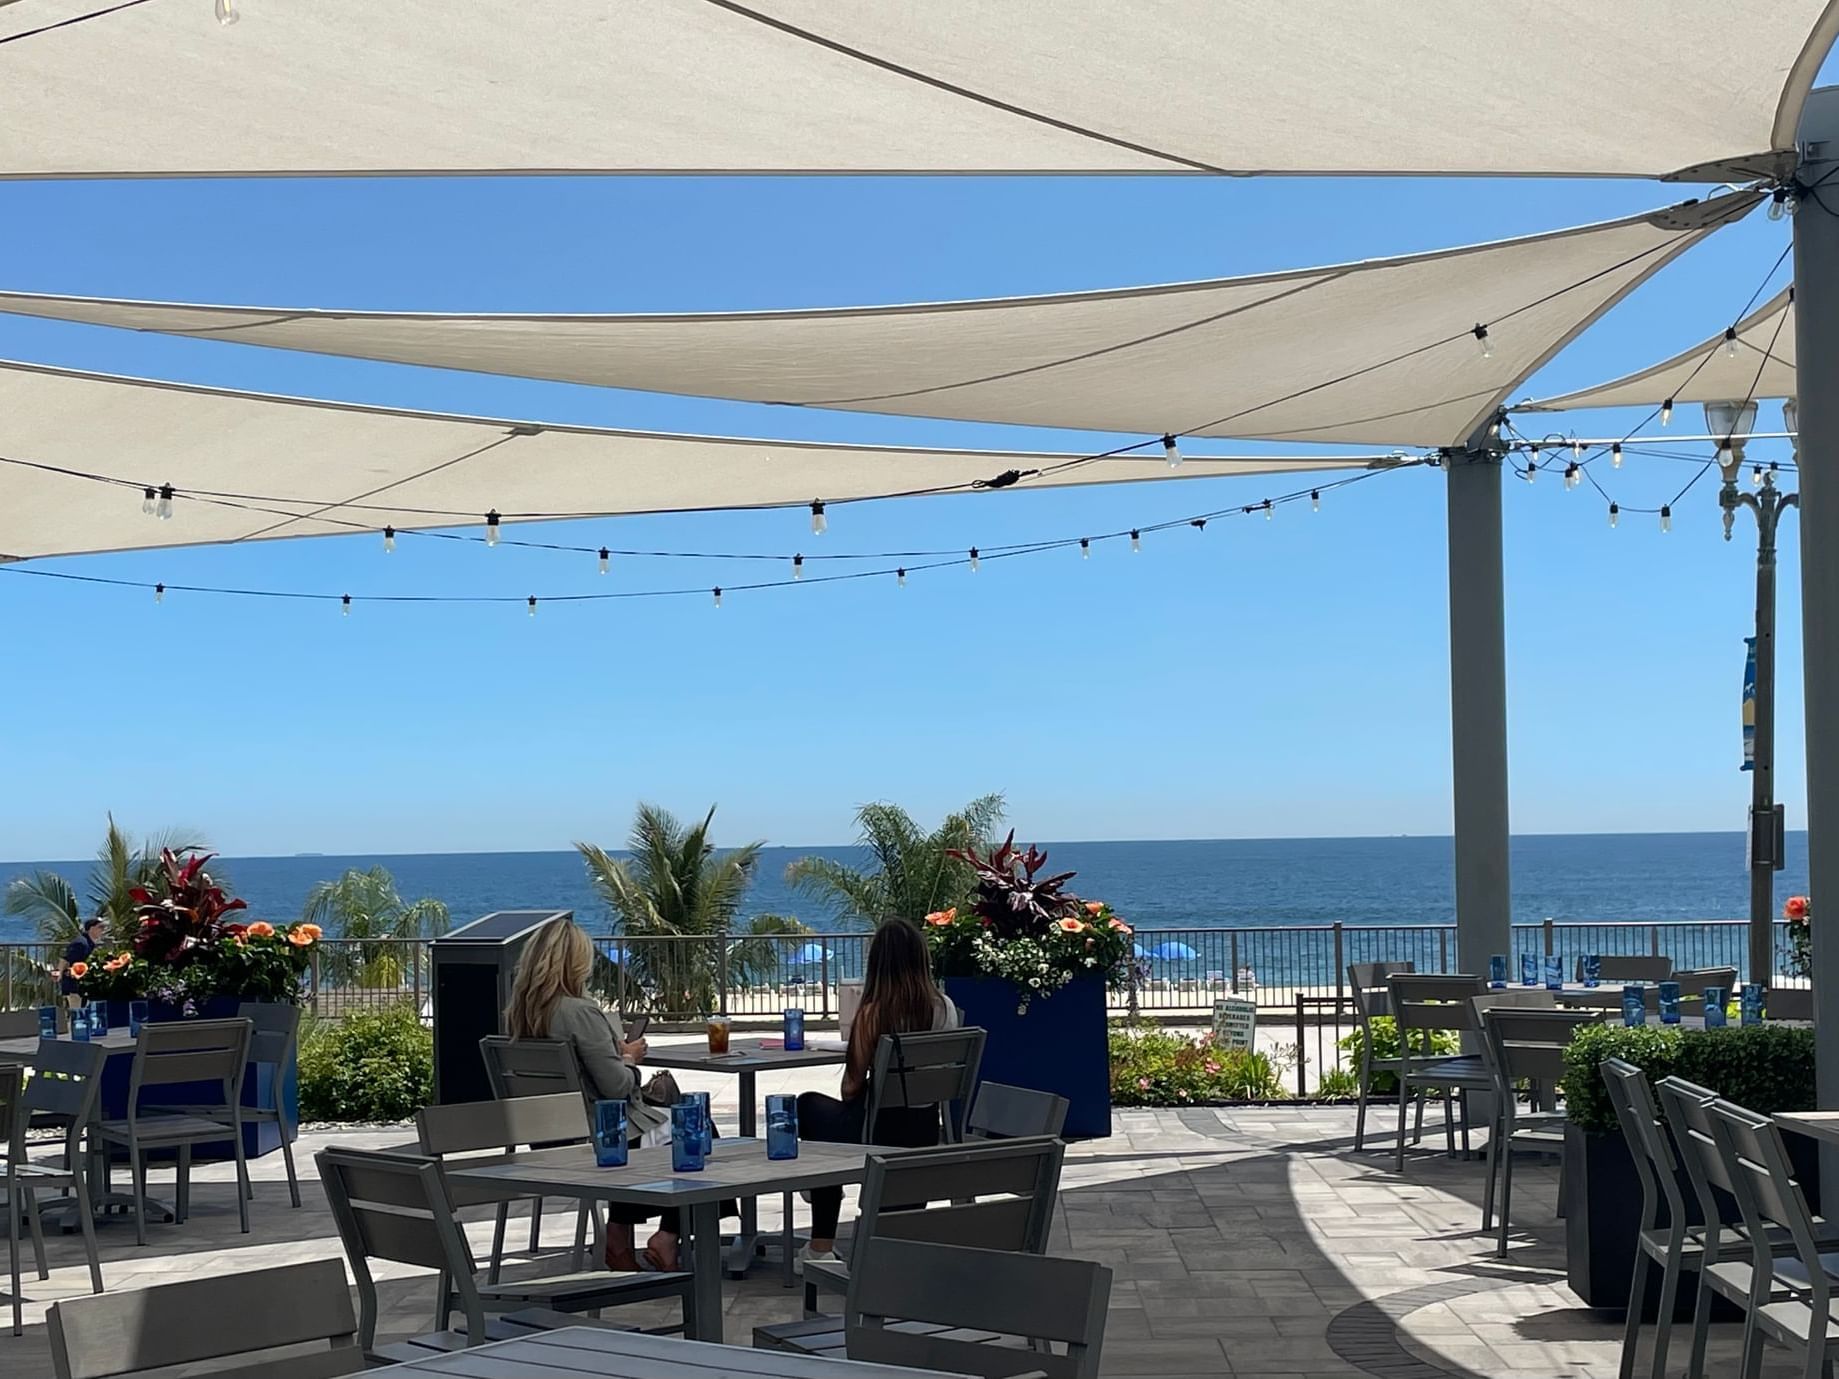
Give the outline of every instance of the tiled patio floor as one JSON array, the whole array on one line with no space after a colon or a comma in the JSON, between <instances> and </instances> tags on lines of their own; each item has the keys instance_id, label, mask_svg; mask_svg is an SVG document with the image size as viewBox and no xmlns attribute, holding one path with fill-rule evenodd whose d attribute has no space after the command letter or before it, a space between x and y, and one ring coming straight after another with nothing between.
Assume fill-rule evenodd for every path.
<instances>
[{"instance_id":1,"label":"tiled patio floor","mask_svg":"<svg viewBox=\"0 0 1839 1379\"><path fill-rule=\"evenodd\" d=\"M1068 1157L1055 1250L1106 1263L1116 1272L1103 1370L1111 1375L1368 1376L1372 1379L1604 1379L1618 1371L1620 1324L1582 1309L1564 1285L1560 1225L1553 1217L1555 1169L1530 1163L1516 1177L1517 1232L1509 1258L1499 1262L1477 1231L1484 1164L1448 1159L1436 1148L1413 1152L1400 1179L1385 1152L1351 1153L1352 1113L1338 1109L1120 1111L1111 1139L1075 1146ZM252 1235L240 1236L223 1168L204 1170L186 1226L152 1226L149 1246L135 1247L130 1225L114 1224L102 1230L105 1279L112 1290L340 1253L316 1180L304 1183L305 1207L288 1209L277 1155L259 1161ZM54 1238L51 1281L27 1280L28 1331L20 1340L0 1334L0 1376L49 1374L43 1312L51 1299L88 1290L75 1236ZM781 1288L777 1271L765 1266L727 1290L727 1339L745 1344L754 1324L796 1317L801 1294ZM429 1328L429 1277L396 1270L385 1284L385 1333L403 1337ZM1718 1327L1707 1373L1715 1377L1735 1373L1736 1327ZM338 1138L365 1145L401 1143L402 1129L337 1132ZM555 1204L545 1237L559 1247L572 1229L572 1215ZM300 1164L310 1179L312 1152L331 1135L313 1130L302 1138ZM1766 1373L1788 1373L1787 1355L1772 1351ZM765 1221L776 1224L777 1203L761 1202ZM1684 1368L1683 1330L1672 1371ZM646 1308L630 1308L623 1319L646 1320ZM475 1223L472 1238L482 1247L487 1228Z\"/></svg>"}]
</instances>

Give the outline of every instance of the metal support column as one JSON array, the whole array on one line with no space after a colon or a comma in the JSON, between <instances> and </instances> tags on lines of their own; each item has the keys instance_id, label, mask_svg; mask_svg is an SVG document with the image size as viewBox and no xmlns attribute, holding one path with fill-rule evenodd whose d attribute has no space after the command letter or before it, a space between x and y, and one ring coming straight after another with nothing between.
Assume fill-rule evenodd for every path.
<instances>
[{"instance_id":1,"label":"metal support column","mask_svg":"<svg viewBox=\"0 0 1839 1379\"><path fill-rule=\"evenodd\" d=\"M1799 434L1799 469L1809 885L1812 896L1839 896L1839 709L1839 475L1832 468L1839 451L1839 221L1815 195L1804 196L1794 218ZM1813 928L1812 974L1816 1013L1816 1090L1820 1108L1839 1108L1839 928L1816 924ZM1812 185L1839 172L1839 87L1813 92L1804 109L1800 133L1803 155L1797 178ZM1831 1151L1822 1154L1823 1175L1839 1167ZM1822 192L1827 203L1834 201L1831 187Z\"/></svg>"},{"instance_id":2,"label":"metal support column","mask_svg":"<svg viewBox=\"0 0 1839 1379\"><path fill-rule=\"evenodd\" d=\"M1447 452L1450 655L1455 888L1457 925L1457 968L1485 973L1489 956L1511 952L1511 927L1503 554L1501 498L1502 458L1495 450L1474 448Z\"/></svg>"}]
</instances>

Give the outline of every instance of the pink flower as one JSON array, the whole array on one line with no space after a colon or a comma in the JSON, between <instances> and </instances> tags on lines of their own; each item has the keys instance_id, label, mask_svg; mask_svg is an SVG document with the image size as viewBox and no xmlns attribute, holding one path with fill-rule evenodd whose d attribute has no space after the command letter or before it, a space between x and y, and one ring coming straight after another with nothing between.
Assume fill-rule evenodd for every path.
<instances>
[{"instance_id":1,"label":"pink flower","mask_svg":"<svg viewBox=\"0 0 1839 1379\"><path fill-rule=\"evenodd\" d=\"M1139 1090L1148 1090L1150 1085L1150 1080L1146 1077L1139 1077L1137 1085Z\"/></svg>"},{"instance_id":2,"label":"pink flower","mask_svg":"<svg viewBox=\"0 0 1839 1379\"><path fill-rule=\"evenodd\" d=\"M1220 1070L1220 1065L1212 1061L1208 1061L1205 1065L1205 1070L1210 1074L1217 1074Z\"/></svg>"}]
</instances>

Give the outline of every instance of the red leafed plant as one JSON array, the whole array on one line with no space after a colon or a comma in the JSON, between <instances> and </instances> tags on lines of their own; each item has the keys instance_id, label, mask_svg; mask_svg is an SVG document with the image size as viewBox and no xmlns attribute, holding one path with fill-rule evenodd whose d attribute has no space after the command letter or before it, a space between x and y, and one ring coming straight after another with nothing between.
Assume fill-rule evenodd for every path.
<instances>
[{"instance_id":1,"label":"red leafed plant","mask_svg":"<svg viewBox=\"0 0 1839 1379\"><path fill-rule=\"evenodd\" d=\"M1031 844L1024 850L1015 848L1013 829L1003 843L983 857L974 850L952 851L948 855L969 865L978 877L970 908L999 939L1035 937L1045 932L1054 921L1082 916L1082 901L1062 888L1076 873L1068 872L1040 877L1048 855Z\"/></svg>"},{"instance_id":2,"label":"red leafed plant","mask_svg":"<svg viewBox=\"0 0 1839 1379\"><path fill-rule=\"evenodd\" d=\"M223 916L246 908L243 899L229 897L203 868L214 854L195 854L182 861L170 848L161 852L160 896L152 889L136 887L130 893L136 904L139 927L134 939L134 950L141 957L154 962L182 962L198 948L216 943L229 926Z\"/></svg>"}]
</instances>

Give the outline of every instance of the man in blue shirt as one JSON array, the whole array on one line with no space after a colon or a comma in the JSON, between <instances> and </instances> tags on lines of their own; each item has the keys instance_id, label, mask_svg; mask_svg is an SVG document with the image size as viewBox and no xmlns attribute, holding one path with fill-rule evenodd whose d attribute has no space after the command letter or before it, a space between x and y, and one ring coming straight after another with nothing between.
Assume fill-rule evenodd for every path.
<instances>
[{"instance_id":1,"label":"man in blue shirt","mask_svg":"<svg viewBox=\"0 0 1839 1379\"><path fill-rule=\"evenodd\" d=\"M66 1005L73 1009L81 1006L81 993L77 978L70 973L72 965L79 962L86 963L102 941L106 930L105 922L99 915L86 921L79 935L66 946L60 971L60 992Z\"/></svg>"}]
</instances>

